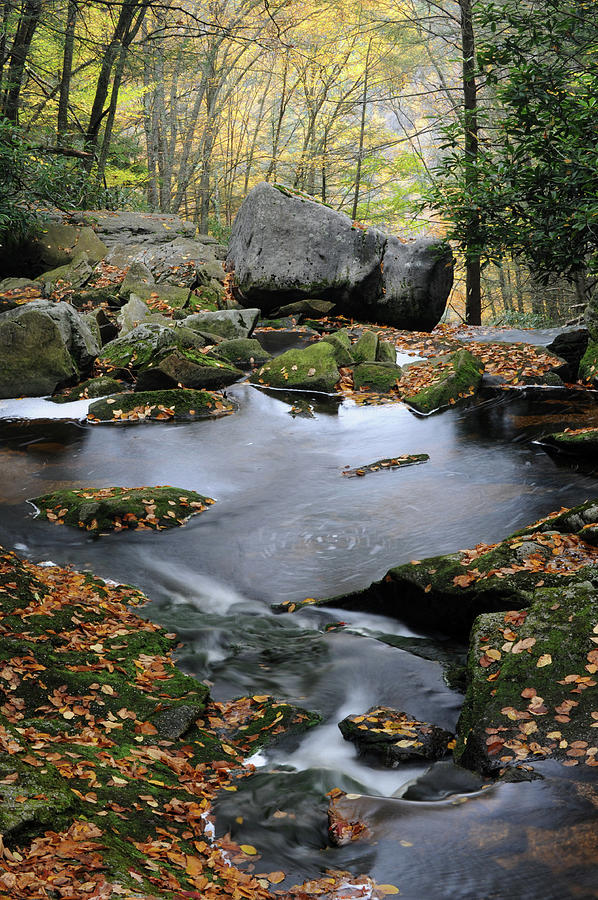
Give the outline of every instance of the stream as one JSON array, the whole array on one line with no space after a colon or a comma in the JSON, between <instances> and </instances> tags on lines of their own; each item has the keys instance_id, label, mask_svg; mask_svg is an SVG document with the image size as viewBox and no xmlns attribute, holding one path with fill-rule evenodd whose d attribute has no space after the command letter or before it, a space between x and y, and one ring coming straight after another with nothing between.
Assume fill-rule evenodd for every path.
<instances>
[{"instance_id":1,"label":"stream","mask_svg":"<svg viewBox=\"0 0 598 900\"><path fill-rule=\"evenodd\" d=\"M439 635L420 635L394 619L361 612L311 608L294 615L273 615L271 603L344 593L370 584L392 565L497 540L560 507L576 505L598 494L597 474L560 465L533 441L548 430L598 423L596 399L552 391L516 392L427 418L416 418L401 404L369 406L319 397L307 415L295 414L292 396L238 384L227 390L240 407L233 416L197 423L91 427L75 421L15 418L44 415L44 401L0 401L0 543L35 561L50 560L137 585L152 598L142 613L179 634L184 645L177 658L183 670L208 683L216 701L246 694L272 694L323 714L322 726L290 738L252 759L257 769L219 804L218 829L260 849L257 871L285 870L290 885L333 868L369 874L382 883L397 884L404 898L557 900L598 896L595 844L591 837L598 824L598 793L589 777L550 762L536 765L543 778L524 783L491 785L447 762L383 769L364 764L340 734L336 723L377 703L392 706L446 728L454 730L463 696L446 684L441 661L462 662L465 648ZM213 496L218 503L183 527L159 533L133 532L96 537L34 519L28 498L63 487L170 484ZM327 845L326 793L335 787L367 797L372 839L337 849ZM429 453L428 464L354 478L342 478L342 469L405 453ZM55 415L81 416L81 409L53 406Z\"/></svg>"}]
</instances>

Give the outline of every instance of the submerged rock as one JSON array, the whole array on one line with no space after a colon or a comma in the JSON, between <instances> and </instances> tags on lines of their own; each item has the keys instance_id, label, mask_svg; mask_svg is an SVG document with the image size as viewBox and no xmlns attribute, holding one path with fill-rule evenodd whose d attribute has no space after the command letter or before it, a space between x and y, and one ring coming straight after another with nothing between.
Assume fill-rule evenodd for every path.
<instances>
[{"instance_id":1,"label":"submerged rock","mask_svg":"<svg viewBox=\"0 0 598 900\"><path fill-rule=\"evenodd\" d=\"M215 501L196 492L169 486L126 488L117 487L62 490L34 498L30 501L38 508L40 517L54 523L75 526L94 533L103 533L128 529L144 529L161 530L185 524L189 518L206 510Z\"/></svg>"},{"instance_id":2,"label":"submerged rock","mask_svg":"<svg viewBox=\"0 0 598 900\"><path fill-rule=\"evenodd\" d=\"M198 419L218 417L230 413L234 410L233 404L221 395L203 391L176 389L170 390L120 393L95 402L90 405L87 418L91 423L116 422L121 423L154 420L194 421Z\"/></svg>"},{"instance_id":3,"label":"submerged rock","mask_svg":"<svg viewBox=\"0 0 598 900\"><path fill-rule=\"evenodd\" d=\"M347 467L341 472L345 476L351 477L358 476L363 476L370 472L374 472L389 469L403 468L409 466L421 464L429 460L429 454L407 454L403 455L399 455L393 458L386 458L361 466L354 468Z\"/></svg>"},{"instance_id":4,"label":"submerged rock","mask_svg":"<svg viewBox=\"0 0 598 900\"><path fill-rule=\"evenodd\" d=\"M454 735L440 727L416 720L407 714L387 707L373 707L362 715L350 715L339 723L339 728L345 740L352 741L356 746L361 756L371 757L376 761L387 767L392 767L406 761L440 759L448 753L449 743L453 741Z\"/></svg>"},{"instance_id":5,"label":"submerged rock","mask_svg":"<svg viewBox=\"0 0 598 900\"><path fill-rule=\"evenodd\" d=\"M321 341L302 350L290 350L271 360L250 376L250 381L255 384L263 384L271 387L328 393L334 392L340 376L334 347L329 343Z\"/></svg>"}]
</instances>

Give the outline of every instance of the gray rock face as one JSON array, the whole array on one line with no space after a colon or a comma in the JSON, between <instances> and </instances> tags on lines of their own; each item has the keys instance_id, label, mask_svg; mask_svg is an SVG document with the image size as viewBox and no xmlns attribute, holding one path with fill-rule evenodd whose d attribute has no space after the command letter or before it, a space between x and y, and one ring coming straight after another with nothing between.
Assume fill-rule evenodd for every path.
<instances>
[{"instance_id":1,"label":"gray rock face","mask_svg":"<svg viewBox=\"0 0 598 900\"><path fill-rule=\"evenodd\" d=\"M373 300L379 291L382 275L380 265L385 239L381 233L373 229L366 231L354 227L348 217L314 201L294 195L262 182L252 190L242 205L234 222L227 259L227 268L234 272L239 298L245 305L258 304L264 313L296 300L316 298L345 303L360 292L366 300Z\"/></svg>"},{"instance_id":2,"label":"gray rock face","mask_svg":"<svg viewBox=\"0 0 598 900\"><path fill-rule=\"evenodd\" d=\"M4 313L0 317L0 325L10 322L24 322L27 313L35 313L47 321L55 324L58 330L65 350L72 358L80 373L88 370L99 352L99 344L87 321L67 303L63 302L55 303L45 300L37 300Z\"/></svg>"},{"instance_id":3,"label":"gray rock face","mask_svg":"<svg viewBox=\"0 0 598 900\"><path fill-rule=\"evenodd\" d=\"M432 238L418 239L404 243L373 228L365 230L354 226L349 217L308 198L262 183L254 188L243 203L234 222L227 259L227 270L234 271L236 295L243 305L257 304L266 314L283 304L304 299L317 298L337 303L339 312L401 328L429 330L439 321L452 285L453 274L451 249Z\"/></svg>"},{"instance_id":4,"label":"gray rock face","mask_svg":"<svg viewBox=\"0 0 598 900\"><path fill-rule=\"evenodd\" d=\"M149 270L157 282L165 281L189 288L223 282L224 275L222 265L223 249L211 235L196 234L196 226L176 216L142 213L100 211L73 212L71 219L74 223L92 225L96 233L110 250L105 260L109 264L124 268L136 262L141 263Z\"/></svg>"},{"instance_id":5,"label":"gray rock face","mask_svg":"<svg viewBox=\"0 0 598 900\"><path fill-rule=\"evenodd\" d=\"M26 396L42 396L52 393L58 386L66 383L77 375L77 369L61 332L58 322L47 315L33 303L0 314L0 398Z\"/></svg>"},{"instance_id":6,"label":"gray rock face","mask_svg":"<svg viewBox=\"0 0 598 900\"><path fill-rule=\"evenodd\" d=\"M90 263L94 265L106 256L108 248L89 226L76 226L63 224L49 223L43 227L40 235L34 242L34 250L38 253L42 263L46 269L51 269L66 265L74 260L76 256L82 253L86 253Z\"/></svg>"},{"instance_id":7,"label":"gray rock face","mask_svg":"<svg viewBox=\"0 0 598 900\"><path fill-rule=\"evenodd\" d=\"M197 313L185 318L182 323L186 327L196 331L216 334L228 339L249 337L258 321L260 309L221 310Z\"/></svg>"}]
</instances>

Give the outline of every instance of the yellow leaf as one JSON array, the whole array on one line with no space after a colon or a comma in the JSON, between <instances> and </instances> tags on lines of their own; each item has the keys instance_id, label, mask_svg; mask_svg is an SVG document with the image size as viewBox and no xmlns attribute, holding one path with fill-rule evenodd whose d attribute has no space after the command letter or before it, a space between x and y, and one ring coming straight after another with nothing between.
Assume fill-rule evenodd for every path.
<instances>
[{"instance_id":1,"label":"yellow leaf","mask_svg":"<svg viewBox=\"0 0 598 900\"><path fill-rule=\"evenodd\" d=\"M383 884L381 885L376 885L377 891L385 895L395 895L400 893L399 889L395 886L390 884Z\"/></svg>"},{"instance_id":2,"label":"yellow leaf","mask_svg":"<svg viewBox=\"0 0 598 900\"><path fill-rule=\"evenodd\" d=\"M552 664L552 658L550 654L542 654L539 658L537 662L537 667L544 667L548 665Z\"/></svg>"},{"instance_id":3,"label":"yellow leaf","mask_svg":"<svg viewBox=\"0 0 598 900\"><path fill-rule=\"evenodd\" d=\"M278 884L282 882L286 876L284 872L280 871L277 871L270 873L266 876L270 882L274 884Z\"/></svg>"},{"instance_id":4,"label":"yellow leaf","mask_svg":"<svg viewBox=\"0 0 598 900\"><path fill-rule=\"evenodd\" d=\"M256 848L251 845L243 844L244 845L240 845L240 848L245 854L250 855L254 855L258 854Z\"/></svg>"}]
</instances>

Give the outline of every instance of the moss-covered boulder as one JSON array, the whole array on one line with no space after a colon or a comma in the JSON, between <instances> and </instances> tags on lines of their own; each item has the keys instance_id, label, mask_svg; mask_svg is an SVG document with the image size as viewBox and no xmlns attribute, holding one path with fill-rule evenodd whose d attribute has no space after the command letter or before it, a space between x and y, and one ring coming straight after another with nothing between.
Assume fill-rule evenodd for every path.
<instances>
[{"instance_id":1,"label":"moss-covered boulder","mask_svg":"<svg viewBox=\"0 0 598 900\"><path fill-rule=\"evenodd\" d=\"M476 617L482 613L526 609L533 603L538 588L557 588L585 582L598 583L598 499L539 521L494 545L481 544L471 550L414 561L391 568L381 580L360 591L325 599L311 599L301 602L286 602L275 608L280 611L295 611L312 604L368 611L391 616L426 630L435 630L461 638L466 637Z\"/></svg>"},{"instance_id":2,"label":"moss-covered boulder","mask_svg":"<svg viewBox=\"0 0 598 900\"><path fill-rule=\"evenodd\" d=\"M555 450L572 457L596 460L598 452L598 428L581 428L567 430L563 432L554 433L541 438L541 444L548 450Z\"/></svg>"},{"instance_id":3,"label":"moss-covered boulder","mask_svg":"<svg viewBox=\"0 0 598 900\"><path fill-rule=\"evenodd\" d=\"M85 285L92 278L93 270L86 254L79 254L69 263L45 272L36 279L41 286L45 296L49 296L56 291L61 292L71 289L76 290Z\"/></svg>"},{"instance_id":4,"label":"moss-covered boulder","mask_svg":"<svg viewBox=\"0 0 598 900\"><path fill-rule=\"evenodd\" d=\"M396 392L402 375L402 369L394 363L370 362L365 362L356 366L353 371L353 382L355 390L367 392L385 393Z\"/></svg>"},{"instance_id":5,"label":"moss-covered boulder","mask_svg":"<svg viewBox=\"0 0 598 900\"><path fill-rule=\"evenodd\" d=\"M351 351L356 364L376 361L379 341L377 334L370 330L364 330L357 342L353 346Z\"/></svg>"},{"instance_id":6,"label":"moss-covered boulder","mask_svg":"<svg viewBox=\"0 0 598 900\"><path fill-rule=\"evenodd\" d=\"M249 378L252 383L266 385L270 387L329 393L334 392L340 376L334 346L324 341L319 342L301 350L292 349L269 361Z\"/></svg>"},{"instance_id":7,"label":"moss-covered boulder","mask_svg":"<svg viewBox=\"0 0 598 900\"><path fill-rule=\"evenodd\" d=\"M131 488L114 487L100 488L86 488L74 490L62 490L34 498L30 501L38 508L40 517L54 523L75 526L94 533L103 533L128 529L145 530L161 530L184 524L190 517L205 511L215 500L191 491L170 486Z\"/></svg>"},{"instance_id":8,"label":"moss-covered boulder","mask_svg":"<svg viewBox=\"0 0 598 900\"><path fill-rule=\"evenodd\" d=\"M468 667L468 688L458 727L458 738L455 754L457 762L484 773L493 773L505 766L550 757L557 758L566 766L598 766L598 713L596 699L598 664L598 591L592 582L576 582L554 587L542 587L536 590L529 608L479 616L472 631Z\"/></svg>"},{"instance_id":9,"label":"moss-covered boulder","mask_svg":"<svg viewBox=\"0 0 598 900\"><path fill-rule=\"evenodd\" d=\"M454 735L439 727L413 718L406 713L387 707L372 707L364 714L347 716L338 726L345 740L353 742L361 755L387 767L393 767L402 762L440 759L448 753L448 744L453 741Z\"/></svg>"},{"instance_id":10,"label":"moss-covered boulder","mask_svg":"<svg viewBox=\"0 0 598 900\"><path fill-rule=\"evenodd\" d=\"M106 370L113 368L128 369L134 373L149 366L165 351L177 348L184 349L200 349L206 345L206 339L178 323L170 326L154 323L140 324L127 334L112 341L102 348L99 364Z\"/></svg>"},{"instance_id":11,"label":"moss-covered boulder","mask_svg":"<svg viewBox=\"0 0 598 900\"><path fill-rule=\"evenodd\" d=\"M220 342L213 352L215 356L226 361L232 365L244 369L249 369L261 365L271 358L271 354L261 346L261 344L256 339L246 338L237 338L239 339L227 340Z\"/></svg>"},{"instance_id":12,"label":"moss-covered boulder","mask_svg":"<svg viewBox=\"0 0 598 900\"><path fill-rule=\"evenodd\" d=\"M473 396L479 387L484 369L483 363L467 350L463 349L429 362L411 364L405 371L399 387L403 400L418 413L429 414L443 409Z\"/></svg>"},{"instance_id":13,"label":"moss-covered boulder","mask_svg":"<svg viewBox=\"0 0 598 900\"><path fill-rule=\"evenodd\" d=\"M81 227L57 223L47 223L42 229L39 235L34 242L34 249L39 255L41 262L46 269L53 269L67 265L74 260L76 256L85 253L93 266L108 254L108 248L88 225Z\"/></svg>"},{"instance_id":14,"label":"moss-covered boulder","mask_svg":"<svg viewBox=\"0 0 598 900\"><path fill-rule=\"evenodd\" d=\"M235 406L221 395L203 391L176 389L172 390L120 393L97 401L90 405L87 418L90 423L117 422L121 423L151 420L168 421L193 421L203 418L215 418L233 412Z\"/></svg>"},{"instance_id":15,"label":"moss-covered boulder","mask_svg":"<svg viewBox=\"0 0 598 900\"><path fill-rule=\"evenodd\" d=\"M69 302L76 308L80 310L87 311L101 307L114 309L118 308L122 305L122 301L118 296L118 289L117 285L110 285L105 287L89 287L78 291L74 291L69 294Z\"/></svg>"},{"instance_id":16,"label":"moss-covered boulder","mask_svg":"<svg viewBox=\"0 0 598 900\"><path fill-rule=\"evenodd\" d=\"M168 313L175 309L181 309L187 305L190 294L189 289L166 283L149 283L138 278L127 276L120 288L119 295L127 302L133 295L146 303L152 311Z\"/></svg>"},{"instance_id":17,"label":"moss-covered boulder","mask_svg":"<svg viewBox=\"0 0 598 900\"><path fill-rule=\"evenodd\" d=\"M594 385L598 385L598 342L590 339L580 363L578 376L581 381L589 382Z\"/></svg>"},{"instance_id":18,"label":"moss-covered boulder","mask_svg":"<svg viewBox=\"0 0 598 900\"><path fill-rule=\"evenodd\" d=\"M394 364L396 363L397 353L395 344L390 341L379 340L376 353L376 361Z\"/></svg>"},{"instance_id":19,"label":"moss-covered boulder","mask_svg":"<svg viewBox=\"0 0 598 900\"><path fill-rule=\"evenodd\" d=\"M136 391L171 389L180 386L193 389L215 390L232 384L243 376L243 372L225 361L210 354L204 354L197 350L174 348L156 356L149 366L138 373Z\"/></svg>"},{"instance_id":20,"label":"moss-covered boulder","mask_svg":"<svg viewBox=\"0 0 598 900\"><path fill-rule=\"evenodd\" d=\"M195 331L213 333L227 339L245 338L250 337L258 320L259 314L259 309L225 309L221 310L196 313L183 320L186 327Z\"/></svg>"},{"instance_id":21,"label":"moss-covered boulder","mask_svg":"<svg viewBox=\"0 0 598 900\"><path fill-rule=\"evenodd\" d=\"M54 403L64 403L71 402L83 399L90 399L104 397L118 392L123 390L123 383L107 376L100 376L100 377L89 379L73 387L66 389L60 394L55 395L50 398Z\"/></svg>"},{"instance_id":22,"label":"moss-covered boulder","mask_svg":"<svg viewBox=\"0 0 598 900\"><path fill-rule=\"evenodd\" d=\"M59 326L42 311L24 307L0 314L0 398L19 396L41 396L52 393L56 388L76 378L78 374L77 368L61 333Z\"/></svg>"},{"instance_id":23,"label":"moss-covered boulder","mask_svg":"<svg viewBox=\"0 0 598 900\"><path fill-rule=\"evenodd\" d=\"M352 367L355 361L352 352L352 345L348 334L344 329L322 337L322 341L328 343L333 347L337 364L340 367Z\"/></svg>"}]
</instances>

